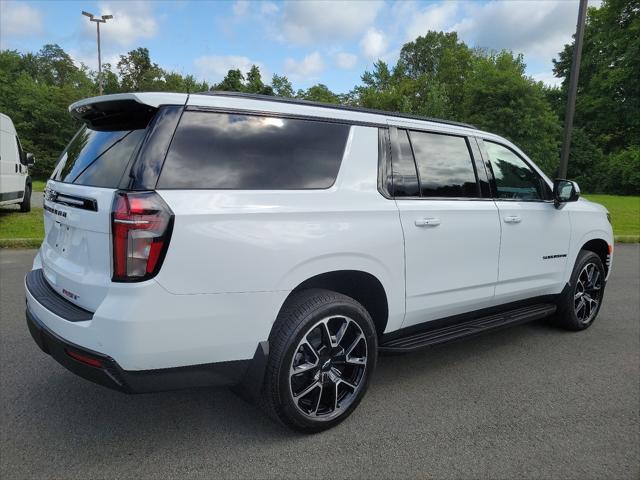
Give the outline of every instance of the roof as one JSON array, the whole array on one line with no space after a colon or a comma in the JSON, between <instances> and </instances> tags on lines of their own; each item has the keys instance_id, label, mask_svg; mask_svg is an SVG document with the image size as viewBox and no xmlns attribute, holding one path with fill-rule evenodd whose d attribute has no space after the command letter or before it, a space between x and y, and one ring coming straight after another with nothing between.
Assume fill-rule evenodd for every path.
<instances>
[{"instance_id":1,"label":"roof","mask_svg":"<svg viewBox=\"0 0 640 480\"><path fill-rule=\"evenodd\" d=\"M113 102L134 102L154 108L164 105L198 105L197 98L206 99L216 98L234 100L237 106L238 101L246 100L250 102L263 102L284 106L289 105L296 109L313 108L327 109L336 112L342 112L341 118L347 117L351 111L359 117L363 115L375 115L381 117L412 120L477 130L473 125L447 120L426 117L396 112L319 102L297 99L255 94L221 91L211 91L191 94L163 92L140 92L113 94L87 98L74 103L69 106L69 111L76 116L82 115L85 110L90 106L104 105ZM381 122L385 119L377 119Z\"/></svg>"},{"instance_id":2,"label":"roof","mask_svg":"<svg viewBox=\"0 0 640 480\"><path fill-rule=\"evenodd\" d=\"M7 132L10 134L17 135L16 130L10 117L5 114L1 113L0 114L0 130Z\"/></svg>"},{"instance_id":3,"label":"roof","mask_svg":"<svg viewBox=\"0 0 640 480\"><path fill-rule=\"evenodd\" d=\"M299 99L257 94L222 91L209 91L207 92L200 92L195 95L206 95L223 96L249 99L280 103L318 107L336 110L348 111L372 114L396 117L442 124L451 125L473 129L477 128L472 125L460 122L453 121L413 115L404 113L359 107L326 103Z\"/></svg>"}]
</instances>

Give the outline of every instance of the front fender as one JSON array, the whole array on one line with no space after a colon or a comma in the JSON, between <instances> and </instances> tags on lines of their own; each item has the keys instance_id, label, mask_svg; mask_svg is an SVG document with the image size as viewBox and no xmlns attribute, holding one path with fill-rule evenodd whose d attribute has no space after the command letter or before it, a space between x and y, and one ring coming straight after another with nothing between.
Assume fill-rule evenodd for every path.
<instances>
[{"instance_id":1,"label":"front fender","mask_svg":"<svg viewBox=\"0 0 640 480\"><path fill-rule=\"evenodd\" d=\"M568 257L564 277L564 282L567 283L570 281L571 275L579 253L583 246L588 242L592 240L604 240L609 245L613 245L613 236L611 231L607 231L603 229L595 229L597 230L592 230L582 235L579 240L573 242ZM610 274L613 260L613 251L612 251L609 262L609 267L607 277L608 278Z\"/></svg>"}]
</instances>

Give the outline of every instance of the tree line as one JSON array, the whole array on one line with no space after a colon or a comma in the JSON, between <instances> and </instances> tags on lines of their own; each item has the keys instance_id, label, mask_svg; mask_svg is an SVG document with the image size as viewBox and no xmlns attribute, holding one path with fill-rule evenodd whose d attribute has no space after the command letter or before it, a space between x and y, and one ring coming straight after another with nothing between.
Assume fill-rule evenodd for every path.
<instances>
[{"instance_id":1,"label":"tree line","mask_svg":"<svg viewBox=\"0 0 640 480\"><path fill-rule=\"evenodd\" d=\"M263 80L260 70L255 64L245 75L238 69L230 69L222 81L213 84L196 80L193 76L166 71L153 62L147 48L138 48L120 56L117 65L103 64L104 94L135 91L167 91L191 93L212 90L236 91L373 108L465 122L506 137L518 145L553 178L559 164L560 146L573 44L566 45L553 62L555 75L563 81L560 87L548 87L526 75L523 57L506 50L498 52L469 47L454 33L430 32L403 46L394 66L380 60L361 75L361 83L346 93L335 93L322 83L296 91L287 77L275 74L270 82ZM578 181L584 191L623 194L640 194L640 3L636 0L605 0L599 8L590 7L588 11L568 177ZM59 45L45 45L38 53L21 53L7 49L0 52L0 110L12 118L26 150L35 153L37 160L33 175L44 179L50 173L59 155L78 127L68 113L68 105L79 99L98 95L97 73L77 64Z\"/></svg>"}]
</instances>

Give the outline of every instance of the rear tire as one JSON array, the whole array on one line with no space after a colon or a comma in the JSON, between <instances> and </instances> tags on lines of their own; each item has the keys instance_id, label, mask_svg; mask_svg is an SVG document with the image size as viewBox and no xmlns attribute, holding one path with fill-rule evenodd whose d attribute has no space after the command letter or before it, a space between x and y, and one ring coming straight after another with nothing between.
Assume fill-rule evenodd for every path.
<instances>
[{"instance_id":1,"label":"rear tire","mask_svg":"<svg viewBox=\"0 0 640 480\"><path fill-rule=\"evenodd\" d=\"M376 364L377 356L377 338L374 324L367 310L354 299L332 291L320 289L310 289L294 294L285 304L278 316L269 339L270 351L263 388L263 405L270 415L287 426L300 432L313 433L329 429L346 419L355 409L363 397Z\"/></svg>"},{"instance_id":2,"label":"rear tire","mask_svg":"<svg viewBox=\"0 0 640 480\"><path fill-rule=\"evenodd\" d=\"M20 211L24 213L29 212L30 212L31 208L31 195L32 189L31 185L27 184L25 187L24 195L23 200L20 204Z\"/></svg>"},{"instance_id":3,"label":"rear tire","mask_svg":"<svg viewBox=\"0 0 640 480\"><path fill-rule=\"evenodd\" d=\"M554 318L557 325L567 330L578 331L586 329L595 321L602 303L604 293L606 273L601 258L592 251L582 250L579 254L572 273L569 286L558 303L558 310Z\"/></svg>"}]
</instances>

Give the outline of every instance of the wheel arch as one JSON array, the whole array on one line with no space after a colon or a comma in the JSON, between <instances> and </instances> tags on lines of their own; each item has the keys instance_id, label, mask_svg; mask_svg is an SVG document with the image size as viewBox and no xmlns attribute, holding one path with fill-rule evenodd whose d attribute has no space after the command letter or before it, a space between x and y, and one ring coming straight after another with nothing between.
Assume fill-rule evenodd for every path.
<instances>
[{"instance_id":1,"label":"wheel arch","mask_svg":"<svg viewBox=\"0 0 640 480\"><path fill-rule=\"evenodd\" d=\"M388 323L389 313L389 302L387 293L381 281L371 273L359 270L337 270L317 274L299 283L289 294L282 305L287 302L292 295L303 290L314 288L320 288L337 292L352 298L359 302L370 314L374 323L379 338L384 332Z\"/></svg>"},{"instance_id":2,"label":"wheel arch","mask_svg":"<svg viewBox=\"0 0 640 480\"><path fill-rule=\"evenodd\" d=\"M607 241L601 238L593 238L582 245L580 250L585 250L593 252L597 254L600 258L602 262L605 267L605 271L608 276L609 270L609 262L610 256L609 245Z\"/></svg>"}]
</instances>

